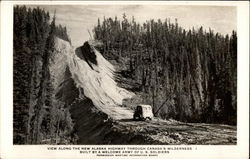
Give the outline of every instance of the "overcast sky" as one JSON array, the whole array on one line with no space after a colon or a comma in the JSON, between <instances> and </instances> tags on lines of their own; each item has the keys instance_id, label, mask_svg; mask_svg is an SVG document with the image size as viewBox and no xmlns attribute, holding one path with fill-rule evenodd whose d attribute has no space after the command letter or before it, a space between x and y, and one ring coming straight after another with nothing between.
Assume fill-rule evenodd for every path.
<instances>
[{"instance_id":1,"label":"overcast sky","mask_svg":"<svg viewBox=\"0 0 250 159\"><path fill-rule=\"evenodd\" d=\"M119 20L122 19L122 14L125 13L130 20L133 15L136 21L141 23L147 20L154 19L160 19L164 20L169 17L173 23L177 17L179 25L186 29L192 28L193 26L196 28L202 25L204 29L208 29L209 27L215 31L224 34L230 34L232 30L236 30L237 20L236 7L232 7L228 6L227 7L217 6L188 6L154 5L41 5L38 7L43 8L51 13L51 17L56 9L56 23L67 27L73 46L78 46L82 45L85 41L89 39L88 28L91 32L93 28L97 23L97 19L100 18L102 22L103 17L113 17L117 16Z\"/></svg>"}]
</instances>

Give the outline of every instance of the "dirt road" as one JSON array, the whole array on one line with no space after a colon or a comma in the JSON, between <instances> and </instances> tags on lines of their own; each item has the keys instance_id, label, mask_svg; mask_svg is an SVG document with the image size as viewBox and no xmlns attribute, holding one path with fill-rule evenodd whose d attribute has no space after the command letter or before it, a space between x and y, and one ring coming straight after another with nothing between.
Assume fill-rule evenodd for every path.
<instances>
[{"instance_id":1,"label":"dirt road","mask_svg":"<svg viewBox=\"0 0 250 159\"><path fill-rule=\"evenodd\" d=\"M127 140L130 140L129 143L143 144L133 138L134 137L140 138L144 138L145 143L154 144L166 144L175 145L184 144L207 145L212 144L210 145L236 144L236 126L231 126L219 124L190 123L186 123L180 122L173 120L161 120L157 118L151 121L134 121L131 119L126 119L117 121L113 127L114 131L118 131L122 134L130 134Z\"/></svg>"}]
</instances>

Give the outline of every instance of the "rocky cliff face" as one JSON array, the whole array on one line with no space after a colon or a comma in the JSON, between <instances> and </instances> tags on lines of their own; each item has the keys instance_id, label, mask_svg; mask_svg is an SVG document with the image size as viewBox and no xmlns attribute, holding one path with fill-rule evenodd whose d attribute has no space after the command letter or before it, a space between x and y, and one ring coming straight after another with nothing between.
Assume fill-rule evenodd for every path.
<instances>
[{"instance_id":1,"label":"rocky cliff face","mask_svg":"<svg viewBox=\"0 0 250 159\"><path fill-rule=\"evenodd\" d=\"M55 55L51 59L50 68L50 72L52 79L55 92L56 100L63 102L70 111L71 117L73 121L74 125L74 130L71 134L77 135L77 143L82 144L98 144L102 139L102 133L111 127L104 122L109 118L106 114L97 109L90 98L88 98L85 94L88 88L84 89L84 86L80 85L88 80L96 80L90 77L92 72L86 72L92 70L91 65L94 65L89 61L88 65L80 49L79 48L75 50L66 42L60 39L56 39L55 48ZM80 61L85 61L84 66L81 66ZM84 53L90 53L89 51ZM84 79L85 81L80 81ZM79 73L79 75L76 74Z\"/></svg>"},{"instance_id":2,"label":"rocky cliff face","mask_svg":"<svg viewBox=\"0 0 250 159\"><path fill-rule=\"evenodd\" d=\"M38 99L35 99L36 103L31 108L32 114L29 123L30 127L29 131L31 135L29 139L29 143L37 143L64 144L73 142L75 144L78 135L77 142L83 144L97 144L102 142L105 135L110 129L112 124L110 118L118 119L125 118L130 118L132 115L132 111L128 109L120 107L123 99L131 97L133 93L127 91L117 86L117 85L113 78L114 70L113 66L101 56L101 54L86 42L83 46L75 49L67 42L58 38L55 38L54 45L54 51L49 57L47 66L44 66L46 73L46 77L40 82L42 90Z\"/></svg>"},{"instance_id":3,"label":"rocky cliff face","mask_svg":"<svg viewBox=\"0 0 250 159\"><path fill-rule=\"evenodd\" d=\"M66 42L60 39L55 39L55 54L50 58L49 70L55 96L56 100L66 104L64 105L70 109L72 120L73 118L74 124L75 132L79 138L78 143L85 144L98 144L103 143L105 135L111 130L112 124L111 119L127 119L132 118L132 110L122 107L121 106L124 99L132 97L135 94L117 86L117 84L114 79L114 67L105 59L102 56L96 49L87 42L81 47L74 49Z\"/></svg>"}]
</instances>

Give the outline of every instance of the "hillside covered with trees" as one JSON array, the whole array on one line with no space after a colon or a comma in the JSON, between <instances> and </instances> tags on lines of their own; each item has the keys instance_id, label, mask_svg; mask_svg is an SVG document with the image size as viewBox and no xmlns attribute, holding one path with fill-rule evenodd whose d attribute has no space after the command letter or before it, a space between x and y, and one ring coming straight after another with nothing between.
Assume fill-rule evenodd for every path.
<instances>
[{"instance_id":1,"label":"hillside covered with trees","mask_svg":"<svg viewBox=\"0 0 250 159\"><path fill-rule=\"evenodd\" d=\"M14 79L13 83L14 90L13 101L14 105L13 110L14 119L13 124L13 136L14 144L36 144L41 142L45 137L51 139L50 143L56 143L56 139L60 138L60 134L66 141L71 138L66 136L69 135L73 128L70 115L68 109L64 107L64 103L60 103L55 100L55 96L53 88L51 84L48 67L49 59L53 55L54 47L54 40L55 36L59 37L70 42L66 28L55 24L55 14L51 22L50 18L50 14L39 8L26 8L26 6L14 6L14 33L13 60L14 68L13 72Z\"/></svg>"},{"instance_id":2,"label":"hillside covered with trees","mask_svg":"<svg viewBox=\"0 0 250 159\"><path fill-rule=\"evenodd\" d=\"M121 69L120 73L133 81L136 87L133 88L142 99L142 103L153 105L154 114L164 119L168 119L172 118L178 120L188 122L222 123L235 125L237 117L237 32L233 31L231 35L222 35L211 30L205 31L203 28L186 30L181 27L176 20L172 23L169 18L164 21L151 19L143 23L137 23L133 16L131 21L124 14L121 22L117 17L113 18L104 18L102 22L98 19L97 24L93 30L94 34L94 39L102 42L103 46L98 48L107 59L112 60L121 65L126 65L126 68Z\"/></svg>"}]
</instances>

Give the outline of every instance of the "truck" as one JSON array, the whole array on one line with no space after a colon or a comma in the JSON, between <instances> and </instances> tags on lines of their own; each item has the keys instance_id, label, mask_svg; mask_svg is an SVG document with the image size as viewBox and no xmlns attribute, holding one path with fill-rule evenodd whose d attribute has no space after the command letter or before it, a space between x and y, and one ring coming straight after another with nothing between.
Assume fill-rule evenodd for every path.
<instances>
[{"instance_id":1,"label":"truck","mask_svg":"<svg viewBox=\"0 0 250 159\"><path fill-rule=\"evenodd\" d=\"M133 120L145 120L149 119L147 120L152 120L154 116L152 111L152 107L149 105L145 105L139 104L141 105L137 105L133 115Z\"/></svg>"}]
</instances>

